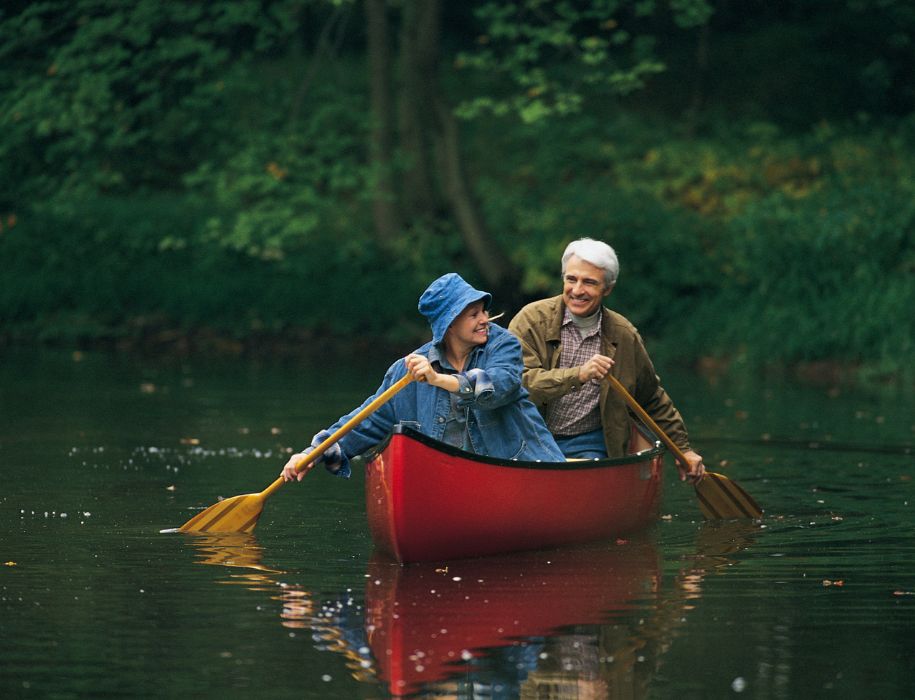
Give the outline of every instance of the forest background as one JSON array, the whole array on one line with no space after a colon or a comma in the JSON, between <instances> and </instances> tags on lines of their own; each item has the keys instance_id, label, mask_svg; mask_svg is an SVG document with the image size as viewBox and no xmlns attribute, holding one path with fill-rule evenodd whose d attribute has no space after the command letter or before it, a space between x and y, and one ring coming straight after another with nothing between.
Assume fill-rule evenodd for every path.
<instances>
[{"instance_id":1,"label":"forest background","mask_svg":"<svg viewBox=\"0 0 915 700\"><path fill-rule=\"evenodd\" d=\"M428 335L415 301L434 276L453 270L496 294L495 311L516 312L525 301L560 292L559 258L566 242L584 235L606 240L619 252L622 272L609 304L632 320L664 361L760 367L843 367L863 377L913 378L915 340L915 3L899 0L221 0L186 2L151 0L7 0L0 19L0 345L110 346L159 352L286 352L340 340L360 349L387 343L404 351Z\"/></svg>"}]
</instances>

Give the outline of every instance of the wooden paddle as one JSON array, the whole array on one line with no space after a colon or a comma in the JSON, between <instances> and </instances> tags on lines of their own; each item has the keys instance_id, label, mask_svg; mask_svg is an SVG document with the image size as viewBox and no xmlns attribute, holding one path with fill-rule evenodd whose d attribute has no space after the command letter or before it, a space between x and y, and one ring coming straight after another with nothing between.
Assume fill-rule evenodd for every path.
<instances>
[{"instance_id":1,"label":"wooden paddle","mask_svg":"<svg viewBox=\"0 0 915 700\"><path fill-rule=\"evenodd\" d=\"M737 484L723 475L707 471L702 479L693 484L699 501L700 510L707 519L756 518L762 517L762 510L748 493ZM649 426L675 456L682 465L688 465L688 461L680 448L675 444L615 377L608 373L606 377L612 386L624 399L629 406L644 423Z\"/></svg>"},{"instance_id":2,"label":"wooden paddle","mask_svg":"<svg viewBox=\"0 0 915 700\"><path fill-rule=\"evenodd\" d=\"M264 501L284 484L284 480L282 475L260 493L245 494L222 500L199 513L179 528L162 532L177 531L187 533L220 532L231 532L248 533L252 532L262 511ZM411 382L414 378L408 373L361 410L295 465L297 474L306 469L310 470L318 459L339 440Z\"/></svg>"}]
</instances>

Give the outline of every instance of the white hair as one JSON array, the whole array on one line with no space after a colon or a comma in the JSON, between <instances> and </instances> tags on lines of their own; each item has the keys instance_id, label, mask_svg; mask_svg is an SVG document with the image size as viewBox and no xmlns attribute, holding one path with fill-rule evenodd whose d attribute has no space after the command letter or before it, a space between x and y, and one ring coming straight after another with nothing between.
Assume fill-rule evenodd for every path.
<instances>
[{"instance_id":1,"label":"white hair","mask_svg":"<svg viewBox=\"0 0 915 700\"><path fill-rule=\"evenodd\" d=\"M565 274L567 264L569 259L574 256L603 270L605 283L609 287L616 283L619 273L619 262L614 249L605 243L589 238L582 238L568 244L562 256L562 273Z\"/></svg>"}]
</instances>

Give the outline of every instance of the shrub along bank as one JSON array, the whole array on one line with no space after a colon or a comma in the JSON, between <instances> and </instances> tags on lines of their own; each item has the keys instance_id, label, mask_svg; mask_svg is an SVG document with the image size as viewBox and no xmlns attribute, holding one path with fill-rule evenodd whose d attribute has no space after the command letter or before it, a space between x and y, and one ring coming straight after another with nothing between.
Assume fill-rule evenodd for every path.
<instances>
[{"instance_id":1,"label":"shrub along bank","mask_svg":"<svg viewBox=\"0 0 915 700\"><path fill-rule=\"evenodd\" d=\"M602 122L583 116L505 133L494 123L467 124L469 161L476 190L495 238L523 273L524 294L533 299L559 290L558 258L568 239L588 235L609 241L620 254L623 274L609 302L639 325L658 355L690 362L709 356L755 364L827 361L888 373L902 373L915 358L915 121L821 125L802 133L781 133L775 125L753 122L709 125L687 134L675 123L630 114ZM432 277L452 268L475 279L456 232L439 227L408 231L394 248L381 249L372 234L363 166L351 158L336 187L310 188L306 199L296 202L266 186L285 179L276 169L244 167L245 154L235 154L236 174L208 165L173 189L114 196L86 193L58 197L0 219L0 332L4 343L48 342L60 345L187 346L194 338L234 350L324 337L365 344L375 338L405 347L425 337L424 324L415 309L416 297ZM350 143L329 121L321 126L328 143ZM249 237L217 235L219 230L246 231Z\"/></svg>"}]
</instances>

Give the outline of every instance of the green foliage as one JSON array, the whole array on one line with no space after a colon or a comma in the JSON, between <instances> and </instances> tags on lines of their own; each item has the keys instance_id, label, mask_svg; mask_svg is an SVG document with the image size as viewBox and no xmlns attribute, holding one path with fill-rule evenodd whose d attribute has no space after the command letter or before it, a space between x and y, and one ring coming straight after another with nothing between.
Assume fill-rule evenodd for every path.
<instances>
[{"instance_id":1,"label":"green foliage","mask_svg":"<svg viewBox=\"0 0 915 700\"><path fill-rule=\"evenodd\" d=\"M136 197L128 201L105 199L71 203L50 203L37 212L23 212L16 226L1 232L0 250L8 263L5 267L4 283L0 288L0 322L10 331L29 334L35 325L42 336L49 338L101 337L124 334L131 319L150 314L161 314L164 306L174 305L167 297L185 287L193 272L193 262L188 255L167 260L157 255L157 242L163 231L187 231L193 229L195 212L177 206L173 198L157 197L142 200Z\"/></svg>"},{"instance_id":2,"label":"green foliage","mask_svg":"<svg viewBox=\"0 0 915 700\"><path fill-rule=\"evenodd\" d=\"M0 92L5 107L0 113L0 174L0 207L32 201L66 190L84 194L95 190L126 191L145 185L168 187L180 174L193 169L196 159L214 147L230 125L217 118L222 107L223 73L231 62L274 46L293 30L297 2L273 2L265 13L259 0L222 0L204 3L165 3L149 0L125 3L114 0L49 0L25 5L19 13L4 17L0 25Z\"/></svg>"},{"instance_id":3,"label":"green foliage","mask_svg":"<svg viewBox=\"0 0 915 700\"><path fill-rule=\"evenodd\" d=\"M589 235L615 245L623 268L610 302L649 336L655 356L690 361L709 353L755 363L837 359L883 370L904 368L914 360L915 260L915 123L909 89L899 83L913 52L907 38L915 23L905 2L828 0L828 13L812 1L774 9L709 3L703 0L559 2L487 0L471 4L486 25L475 50L461 53L443 83L473 119L462 123L467 168L493 238L522 272L523 293L534 298L559 292L559 256L570 239ZM476 279L455 223L436 213L415 221L382 248L372 227L369 194L379 173L369 161L365 61L352 31L353 53L309 63L325 0L242 0L238 2L180 3L51 0L17 4L0 20L0 172L0 340L16 337L73 342L191 333L203 327L231 337L251 339L264 335L387 338L406 344L426 337L415 301L430 279L451 269ZM695 88L697 27L711 26L705 107L682 116ZM846 56L829 37L834 24L865 57ZM450 45L467 47L470 20L450 35ZM799 99L796 85L812 85L811 99ZM653 75L653 90L632 93ZM783 56L804 54L786 67ZM512 122L491 115L521 115Z\"/></svg>"},{"instance_id":4,"label":"green foliage","mask_svg":"<svg viewBox=\"0 0 915 700\"><path fill-rule=\"evenodd\" d=\"M490 0L480 4L475 12L486 30L477 40L477 50L459 53L456 66L503 79L499 95L481 95L466 99L458 108L458 115L471 119L487 112L497 115L517 114L524 123L534 123L552 117L579 113L587 99L602 94L627 95L643 88L650 77L666 69L656 50L656 38L646 28L644 19L657 13L655 3L642 0L605 0L579 3L571 2L548 3L541 0ZM684 29L704 24L711 15L711 5L705 0L676 0L670 7L676 25Z\"/></svg>"},{"instance_id":5,"label":"green foliage","mask_svg":"<svg viewBox=\"0 0 915 700\"><path fill-rule=\"evenodd\" d=\"M210 202L216 210L207 222L205 240L258 258L281 260L310 241L330 244L336 239L369 239L371 235L366 196L370 177L363 146L367 142L365 108L339 95L333 101L320 94L315 97L315 107L300 127L294 130L264 129L253 131L238 141L236 150L223 161L207 162L185 178L188 187L202 201ZM181 242L163 240L163 245L172 246Z\"/></svg>"},{"instance_id":6,"label":"green foliage","mask_svg":"<svg viewBox=\"0 0 915 700\"><path fill-rule=\"evenodd\" d=\"M227 248L208 238L204 224L210 213L198 203L170 195L142 198L96 198L80 202L75 210L73 203L55 204L25 213L14 225L0 229L0 254L6 262L0 292L0 326L7 338L39 339L59 343L138 340L150 335L172 337L207 329L231 337L244 338L299 329L327 333L333 337L362 334L369 337L399 339L416 336L420 328L403 310L414 308L421 289L403 261L390 260L366 237L308 238L281 261L259 259ZM162 246L162 240L181 240L183 245ZM385 294L378 294L379 284L384 284Z\"/></svg>"},{"instance_id":7,"label":"green foliage","mask_svg":"<svg viewBox=\"0 0 915 700\"><path fill-rule=\"evenodd\" d=\"M851 186L826 190L798 200L776 193L753 204L728 226L733 268L722 289L722 300L699 310L717 347L742 351L753 363L828 360L839 357L858 363L898 362L915 358L915 316L909 311L915 304L915 191L884 181L857 181ZM719 316L725 307L739 304L740 313Z\"/></svg>"},{"instance_id":8,"label":"green foliage","mask_svg":"<svg viewBox=\"0 0 915 700\"><path fill-rule=\"evenodd\" d=\"M901 367L915 358L913 315L904 310L915 303L915 177L915 120L879 127L869 123L841 126L822 123L800 136L785 135L774 124L754 123L724 124L702 139L679 134L676 124L625 117L600 123L584 115L563 121L562 129L532 128L514 130L501 158L489 158L490 169L479 181L488 217L525 272L524 289L531 297L559 293L559 256L567 241L584 235L605 240L615 247L621 259L621 278L608 303L633 320L667 359L692 360L707 354L741 359L754 364L840 359L866 366ZM475 134L481 149L489 148L495 136L478 124Z\"/></svg>"}]
</instances>

